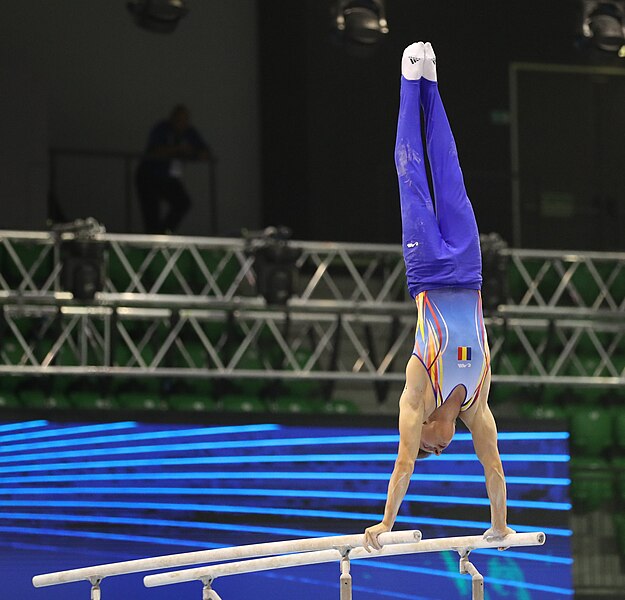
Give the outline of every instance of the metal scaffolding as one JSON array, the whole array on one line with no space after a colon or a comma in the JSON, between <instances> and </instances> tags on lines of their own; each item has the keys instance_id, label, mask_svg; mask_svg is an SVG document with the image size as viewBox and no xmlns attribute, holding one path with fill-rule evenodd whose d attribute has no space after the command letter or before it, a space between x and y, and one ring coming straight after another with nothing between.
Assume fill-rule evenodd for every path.
<instances>
[{"instance_id":1,"label":"metal scaffolding","mask_svg":"<svg viewBox=\"0 0 625 600\"><path fill-rule=\"evenodd\" d=\"M258 292L259 269L257 240L97 234L85 240L104 249L102 290L89 300L77 300L66 285L63 244L79 238L76 233L20 232L0 231L0 374L85 374L216 378L293 379L394 382L403 380L405 364L411 351L416 312L405 290L404 266L400 247L393 245L287 242L294 258L292 265L269 265L268 269L286 269L295 275L292 296L284 306L270 305ZM531 250L504 250L508 263L507 301L486 314L495 381L518 384L556 384L612 387L625 383L625 254L543 252Z\"/></svg>"}]
</instances>

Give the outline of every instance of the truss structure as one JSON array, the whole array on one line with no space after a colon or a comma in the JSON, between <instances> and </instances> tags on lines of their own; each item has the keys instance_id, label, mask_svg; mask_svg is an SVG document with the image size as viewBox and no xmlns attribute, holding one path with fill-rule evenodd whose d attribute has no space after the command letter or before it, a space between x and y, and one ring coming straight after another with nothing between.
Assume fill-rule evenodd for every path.
<instances>
[{"instance_id":1,"label":"truss structure","mask_svg":"<svg viewBox=\"0 0 625 600\"><path fill-rule=\"evenodd\" d=\"M90 301L77 301L62 285L61 244L74 234L59 236L43 232L0 232L0 374L93 374L184 377L329 380L402 381L406 360L411 352L416 313L405 291L404 268L400 247L386 245L289 242L296 253L294 294L285 306L270 306L258 294L254 244L236 239L96 234L89 240L105 248L106 266L103 290ZM505 250L509 265L507 301L488 315L487 322L495 381L519 384L552 384L598 386L625 385L625 254L543 252L524 250Z\"/></svg>"}]
</instances>

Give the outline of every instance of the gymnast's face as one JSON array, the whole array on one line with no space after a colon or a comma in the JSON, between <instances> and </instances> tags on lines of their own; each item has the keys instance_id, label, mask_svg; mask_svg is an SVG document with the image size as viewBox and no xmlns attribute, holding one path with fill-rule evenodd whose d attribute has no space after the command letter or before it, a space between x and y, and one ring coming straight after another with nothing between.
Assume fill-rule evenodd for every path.
<instances>
[{"instance_id":1,"label":"gymnast's face","mask_svg":"<svg viewBox=\"0 0 625 600\"><path fill-rule=\"evenodd\" d=\"M438 455L440 455L443 451L452 441L455 431L455 422L441 421L437 420L431 421L428 420L423 424L422 429L420 445L421 450Z\"/></svg>"}]
</instances>

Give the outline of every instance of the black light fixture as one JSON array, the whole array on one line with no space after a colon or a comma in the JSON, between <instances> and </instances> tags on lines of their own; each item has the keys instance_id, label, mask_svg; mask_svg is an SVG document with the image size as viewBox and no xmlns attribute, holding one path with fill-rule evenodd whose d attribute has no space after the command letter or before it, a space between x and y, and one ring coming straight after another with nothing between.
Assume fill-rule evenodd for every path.
<instances>
[{"instance_id":1,"label":"black light fixture","mask_svg":"<svg viewBox=\"0 0 625 600\"><path fill-rule=\"evenodd\" d=\"M254 257L254 270L256 277L256 290L259 295L263 296L269 305L285 305L294 292L294 281L296 273L296 262L301 254L301 250L290 246L288 242L292 233L288 227L267 227L264 231L256 232L242 231L243 235L246 239L246 253Z\"/></svg>"},{"instance_id":2,"label":"black light fixture","mask_svg":"<svg viewBox=\"0 0 625 600\"><path fill-rule=\"evenodd\" d=\"M180 20L189 12L186 4L186 0L129 0L126 7L133 16L135 24L140 27L149 31L159 33L170 33L175 30Z\"/></svg>"},{"instance_id":3,"label":"black light fixture","mask_svg":"<svg viewBox=\"0 0 625 600\"><path fill-rule=\"evenodd\" d=\"M89 218L85 220L79 219L73 222L64 224L56 224L51 230L57 234L60 250L61 270L60 283L63 290L71 292L74 298L81 301L92 300L97 292L102 291L104 286L106 258L105 253L105 243L97 239L98 234L104 233L106 229L93 218Z\"/></svg>"},{"instance_id":4,"label":"black light fixture","mask_svg":"<svg viewBox=\"0 0 625 600\"><path fill-rule=\"evenodd\" d=\"M604 51L618 54L621 58L625 58L625 0L604 1L596 0L584 0L583 36L588 39L599 49Z\"/></svg>"},{"instance_id":5,"label":"black light fixture","mask_svg":"<svg viewBox=\"0 0 625 600\"><path fill-rule=\"evenodd\" d=\"M388 34L389 30L386 16L384 0L338 0L335 6L335 26L340 36L346 39L346 41L367 46L376 44Z\"/></svg>"},{"instance_id":6,"label":"black light fixture","mask_svg":"<svg viewBox=\"0 0 625 600\"><path fill-rule=\"evenodd\" d=\"M509 257L506 251L509 246L497 232L479 236L482 254L482 261L483 283L482 291L483 307L486 314L490 315L497 312L499 305L507 303L508 295L508 281Z\"/></svg>"}]
</instances>

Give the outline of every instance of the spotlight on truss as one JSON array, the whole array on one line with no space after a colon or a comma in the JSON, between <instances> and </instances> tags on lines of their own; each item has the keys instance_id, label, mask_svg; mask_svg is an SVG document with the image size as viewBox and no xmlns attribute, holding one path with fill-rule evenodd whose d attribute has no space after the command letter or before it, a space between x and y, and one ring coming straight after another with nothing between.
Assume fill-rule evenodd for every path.
<instances>
[{"instance_id":1,"label":"spotlight on truss","mask_svg":"<svg viewBox=\"0 0 625 600\"><path fill-rule=\"evenodd\" d=\"M590 0L584 0L584 10L583 35L588 39L598 48L607 52L617 53L621 57L625 56L625 0L604 1Z\"/></svg>"},{"instance_id":2,"label":"spotlight on truss","mask_svg":"<svg viewBox=\"0 0 625 600\"><path fill-rule=\"evenodd\" d=\"M338 0L335 7L335 26L339 34L348 41L364 45L373 45L380 41L389 31L388 24L386 18L384 0Z\"/></svg>"},{"instance_id":3,"label":"spotlight on truss","mask_svg":"<svg viewBox=\"0 0 625 600\"><path fill-rule=\"evenodd\" d=\"M135 24L140 27L149 31L159 33L170 33L175 30L179 22L188 12L185 0L129 0L126 5L128 10L133 16Z\"/></svg>"}]
</instances>

